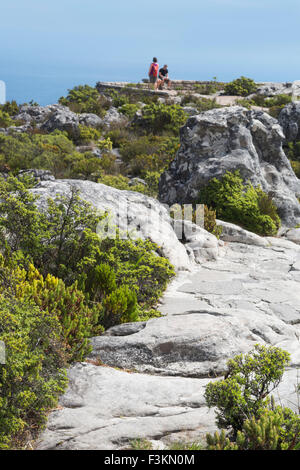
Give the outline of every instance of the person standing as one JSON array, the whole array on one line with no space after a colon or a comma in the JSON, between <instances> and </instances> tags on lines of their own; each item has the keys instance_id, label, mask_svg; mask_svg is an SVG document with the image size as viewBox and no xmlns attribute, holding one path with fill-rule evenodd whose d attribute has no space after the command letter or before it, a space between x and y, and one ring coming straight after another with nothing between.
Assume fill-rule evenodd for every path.
<instances>
[{"instance_id":1,"label":"person standing","mask_svg":"<svg viewBox=\"0 0 300 470\"><path fill-rule=\"evenodd\" d=\"M154 57L149 69L149 72L148 72L150 84L152 84L154 85L154 89L157 90L158 84L158 76L159 66L158 61L156 57Z\"/></svg>"}]
</instances>

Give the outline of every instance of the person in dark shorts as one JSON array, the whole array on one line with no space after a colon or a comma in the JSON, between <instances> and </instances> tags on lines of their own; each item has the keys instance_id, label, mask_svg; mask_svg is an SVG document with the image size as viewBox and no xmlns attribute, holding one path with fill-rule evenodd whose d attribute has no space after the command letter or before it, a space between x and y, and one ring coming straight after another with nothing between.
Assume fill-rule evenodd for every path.
<instances>
[{"instance_id":1,"label":"person in dark shorts","mask_svg":"<svg viewBox=\"0 0 300 470\"><path fill-rule=\"evenodd\" d=\"M168 71L168 65L164 65L159 71L159 73L160 85L163 86L165 82L167 85L169 90L171 87L171 82L169 78Z\"/></svg>"},{"instance_id":2,"label":"person in dark shorts","mask_svg":"<svg viewBox=\"0 0 300 470\"><path fill-rule=\"evenodd\" d=\"M149 69L149 72L148 72L150 84L154 84L154 89L156 90L158 86L158 76L159 66L158 61L156 57L154 57Z\"/></svg>"}]
</instances>

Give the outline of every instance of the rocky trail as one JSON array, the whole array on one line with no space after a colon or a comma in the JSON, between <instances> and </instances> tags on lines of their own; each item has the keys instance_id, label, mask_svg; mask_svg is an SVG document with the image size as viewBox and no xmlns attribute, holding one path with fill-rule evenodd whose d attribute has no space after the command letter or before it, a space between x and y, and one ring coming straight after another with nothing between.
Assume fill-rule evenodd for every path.
<instances>
[{"instance_id":1,"label":"rocky trail","mask_svg":"<svg viewBox=\"0 0 300 470\"><path fill-rule=\"evenodd\" d=\"M194 442L215 429L214 412L205 406L204 390L207 383L222 375L227 360L236 354L248 351L256 343L275 345L289 351L292 357L291 364L274 395L277 401L292 408L298 407L295 387L299 381L300 351L300 246L283 239L256 237L252 244L226 243L221 247L218 259L193 267L192 271L181 271L169 287L162 300L160 310L164 316L144 323L120 325L109 330L105 336L93 338L93 352L87 362L74 365L69 372L69 388L60 401L60 408L50 413L48 425L38 444L38 449L128 449L132 440L143 438L152 441L154 448L161 448L175 440Z\"/></svg>"}]
</instances>

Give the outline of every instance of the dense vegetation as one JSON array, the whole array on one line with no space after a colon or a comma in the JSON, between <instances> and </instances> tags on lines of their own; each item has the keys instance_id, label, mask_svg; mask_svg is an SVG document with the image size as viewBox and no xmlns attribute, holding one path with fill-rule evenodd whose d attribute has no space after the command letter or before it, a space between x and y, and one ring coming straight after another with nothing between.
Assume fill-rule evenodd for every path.
<instances>
[{"instance_id":1,"label":"dense vegetation","mask_svg":"<svg viewBox=\"0 0 300 470\"><path fill-rule=\"evenodd\" d=\"M199 198L199 202L207 205L215 209L218 217L223 220L237 224L253 232L263 235L276 235L281 223L278 215L277 210L270 197L259 188L255 188L249 183L245 185L238 171L232 173L228 172L220 179L214 178L209 182L207 186L200 191Z\"/></svg>"},{"instance_id":2,"label":"dense vegetation","mask_svg":"<svg viewBox=\"0 0 300 470\"><path fill-rule=\"evenodd\" d=\"M257 86L254 80L242 76L225 85L224 90L226 95L248 96L249 95L257 90Z\"/></svg>"},{"instance_id":3,"label":"dense vegetation","mask_svg":"<svg viewBox=\"0 0 300 470\"><path fill-rule=\"evenodd\" d=\"M76 192L49 201L43 213L37 209L35 198L17 178L0 179L0 249L2 253L0 260L0 338L6 345L7 364L0 366L0 448L24 446L25 442L34 438L39 427L44 423L47 410L55 405L66 384L64 368L73 360L81 360L90 352L89 337L103 332L105 328L124 322L144 320L152 316L152 310L174 272L169 262L156 254L157 248L151 241L111 239L102 239L95 233L96 225L107 216L97 214L90 205L81 200Z\"/></svg>"}]
</instances>

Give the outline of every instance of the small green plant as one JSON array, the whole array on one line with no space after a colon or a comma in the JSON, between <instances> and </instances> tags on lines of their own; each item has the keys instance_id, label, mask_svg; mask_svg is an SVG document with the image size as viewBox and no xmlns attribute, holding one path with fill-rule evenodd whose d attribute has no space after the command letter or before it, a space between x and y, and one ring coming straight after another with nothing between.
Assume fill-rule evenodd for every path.
<instances>
[{"instance_id":1,"label":"small green plant","mask_svg":"<svg viewBox=\"0 0 300 470\"><path fill-rule=\"evenodd\" d=\"M140 125L147 127L151 131L156 134L160 134L164 131L168 131L177 136L181 126L186 122L187 117L184 111L181 106L177 105L168 105L161 103L152 103L142 108L142 117Z\"/></svg>"},{"instance_id":2,"label":"small green plant","mask_svg":"<svg viewBox=\"0 0 300 470\"><path fill-rule=\"evenodd\" d=\"M61 105L68 106L73 112L80 113L92 113L102 117L104 116L106 111L110 105L110 101L102 95L100 95L96 88L91 87L88 85L79 85L68 91L67 97L62 97L58 100Z\"/></svg>"},{"instance_id":3,"label":"small green plant","mask_svg":"<svg viewBox=\"0 0 300 470\"><path fill-rule=\"evenodd\" d=\"M131 119L133 118L139 109L139 105L137 104L124 103L119 109L120 112L125 115Z\"/></svg>"},{"instance_id":4,"label":"small green plant","mask_svg":"<svg viewBox=\"0 0 300 470\"><path fill-rule=\"evenodd\" d=\"M300 180L300 161L291 161L291 165L298 179L299 178Z\"/></svg>"},{"instance_id":5,"label":"small green plant","mask_svg":"<svg viewBox=\"0 0 300 470\"><path fill-rule=\"evenodd\" d=\"M8 113L0 109L0 128L7 128L11 126L15 126L15 122L13 121Z\"/></svg>"},{"instance_id":6,"label":"small green plant","mask_svg":"<svg viewBox=\"0 0 300 470\"><path fill-rule=\"evenodd\" d=\"M46 422L47 412L56 406L60 394L64 391L67 384L65 369L66 364L64 343L61 334L61 327L58 319L53 313L46 310L42 311L33 303L17 300L7 293L0 296L0 340L5 343L6 351L6 364L0 365L0 449L9 449L22 447L25 440L32 440L37 437L37 433Z\"/></svg>"},{"instance_id":7,"label":"small green plant","mask_svg":"<svg viewBox=\"0 0 300 470\"><path fill-rule=\"evenodd\" d=\"M216 210L217 215L220 219L237 224L253 232L263 235L276 235L281 223L275 206L272 201L272 199L259 188L254 188L250 183L244 184L238 170L234 172L226 172L221 179L213 178L200 192L199 201Z\"/></svg>"},{"instance_id":8,"label":"small green plant","mask_svg":"<svg viewBox=\"0 0 300 470\"><path fill-rule=\"evenodd\" d=\"M207 438L208 450L300 450L300 417L288 408L283 408L279 406L275 407L274 404L270 407L263 410L258 418L253 417L244 421L242 431L238 431L235 442L230 441L223 429L220 434L217 431L213 436L208 433Z\"/></svg>"},{"instance_id":9,"label":"small green plant","mask_svg":"<svg viewBox=\"0 0 300 470\"><path fill-rule=\"evenodd\" d=\"M249 95L253 93L257 90L257 86L254 80L242 76L242 77L239 78L225 85L225 89L224 90L226 95L248 96Z\"/></svg>"},{"instance_id":10,"label":"small green plant","mask_svg":"<svg viewBox=\"0 0 300 470\"><path fill-rule=\"evenodd\" d=\"M15 100L11 100L13 101L7 101L5 104L1 105L0 106L0 110L4 112L9 114L9 116L14 116L18 114L19 110L19 106Z\"/></svg>"},{"instance_id":11,"label":"small green plant","mask_svg":"<svg viewBox=\"0 0 300 470\"><path fill-rule=\"evenodd\" d=\"M242 431L245 420L254 418L257 419L261 416L262 411L268 406L269 402L268 395L277 387L281 380L286 366L289 364L290 357L287 352L275 347L267 347L260 345L256 345L254 349L250 353L243 355L239 355L228 361L227 365L228 369L224 379L215 382L211 382L207 385L205 393L205 398L209 407L216 407L217 424L220 429L229 429L235 438L238 431Z\"/></svg>"}]
</instances>

